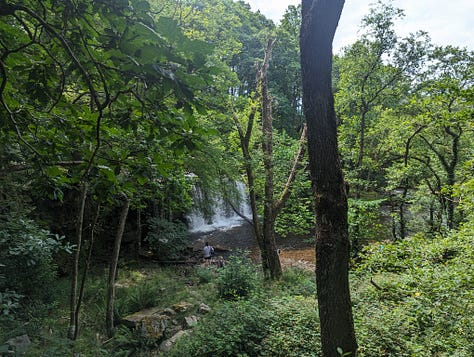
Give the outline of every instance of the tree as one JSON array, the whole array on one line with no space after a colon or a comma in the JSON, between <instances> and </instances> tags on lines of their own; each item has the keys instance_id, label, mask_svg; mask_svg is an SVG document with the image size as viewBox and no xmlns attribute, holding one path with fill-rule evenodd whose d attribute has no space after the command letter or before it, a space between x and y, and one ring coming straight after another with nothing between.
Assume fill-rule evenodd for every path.
<instances>
[{"instance_id":1,"label":"tree","mask_svg":"<svg viewBox=\"0 0 474 357\"><path fill-rule=\"evenodd\" d=\"M374 187L383 185L383 169L392 158L380 144L386 132L382 114L385 109L400 105L417 82L417 75L425 57L428 41L425 33L410 34L407 38L400 39L394 29L395 20L403 17L403 11L388 4L378 1L377 6L371 9L369 14L363 18L362 24L363 34L355 43L345 48L343 54L337 58L336 65L338 76L336 86L336 109L340 119L339 136L348 181L351 185L351 193L360 198L362 191L373 191Z\"/></svg>"},{"instance_id":2,"label":"tree","mask_svg":"<svg viewBox=\"0 0 474 357\"><path fill-rule=\"evenodd\" d=\"M119 223L116 234L114 244L113 252L111 261L109 267L108 283L107 288L107 299L106 322L106 326L107 334L110 338L114 336L115 328L114 324L115 300L115 284L121 243L124 231L130 203L129 199L125 196L125 202L121 211Z\"/></svg>"},{"instance_id":3,"label":"tree","mask_svg":"<svg viewBox=\"0 0 474 357\"><path fill-rule=\"evenodd\" d=\"M76 244L72 263L70 320L69 337L73 339L77 336L79 298L77 294L82 235L87 200L95 196L113 206L113 197L125 195L138 207L153 194L153 190L143 190L144 185L158 181L165 182L181 164L181 176L184 176L183 158L198 146L199 140L205 141L204 131L191 115L194 110L204 111L193 91L205 81L210 80L206 57L212 47L206 43L186 37L178 27L176 22L168 18L156 19L150 16L150 7L146 1L91 1L59 2L47 0L18 2L2 0L0 4L2 23L0 30L0 96L1 142L8 148L14 148L15 155L6 155L9 161L0 165L7 173L12 165L32 174L40 188L29 196L49 196L63 206L65 197L71 201L79 196L75 217L75 232L68 234L68 238Z\"/></svg>"},{"instance_id":4,"label":"tree","mask_svg":"<svg viewBox=\"0 0 474 357\"><path fill-rule=\"evenodd\" d=\"M414 217L427 217L428 230L433 232L445 227L449 229L455 228L462 219L461 213L456 211L457 203L453 193L454 187L468 178L462 169L469 161L469 143L472 139L470 123L473 115L472 103L473 52L448 46L435 48L431 51L424 75L417 89L411 96L408 102L398 110L397 116L402 119L395 122L399 128L393 127L388 141L404 140L405 153L399 153L403 160L403 166L396 162L387 171L392 187L403 189L401 200L401 207L409 191L419 193L412 198L412 203L419 203L411 208ZM400 236L405 237L405 222L400 210ZM423 212L414 212L415 207L422 208ZM395 153L397 145L392 144ZM415 223L418 229L420 224ZM389 120L394 120L392 115Z\"/></svg>"},{"instance_id":5,"label":"tree","mask_svg":"<svg viewBox=\"0 0 474 357\"><path fill-rule=\"evenodd\" d=\"M301 11L300 6L289 6L285 13L281 22L277 29L276 34L277 39L274 48L268 74L270 90L274 99L273 102L274 127L280 131L284 131L288 134L296 139L300 133L304 120L301 104L301 75L299 45L299 30L301 22Z\"/></svg>"},{"instance_id":6,"label":"tree","mask_svg":"<svg viewBox=\"0 0 474 357\"><path fill-rule=\"evenodd\" d=\"M316 207L316 274L318 305L320 319L322 348L324 357L339 356L341 352L351 356L355 356L357 348L352 315L348 276L349 260L349 247L347 213L347 197L337 145L336 119L332 89L332 42L345 1L317 0L302 0L302 20L300 40L303 93L303 106L308 128L308 148L310 171Z\"/></svg>"},{"instance_id":7,"label":"tree","mask_svg":"<svg viewBox=\"0 0 474 357\"><path fill-rule=\"evenodd\" d=\"M250 195L250 203L252 211L252 223L255 235L260 249L263 271L266 278L273 279L279 279L282 274L281 266L275 243L275 224L277 216L280 212L289 196L294 181L305 152L306 127L304 126L301 135L299 148L296 154L294 162L285 185L278 199L274 199L275 188L274 177L273 133L272 100L268 90L267 74L271 53L275 40L270 39L267 44L263 63L260 67L257 80L258 86L258 97L255 102L250 101L250 112L246 118L248 127L244 130L236 113L233 118L238 131ZM261 108L262 120L262 130L261 141L265 181L264 186L263 211L263 217L260 219L256 194L255 171L251 154L250 147L253 129L255 125L257 109Z\"/></svg>"}]
</instances>

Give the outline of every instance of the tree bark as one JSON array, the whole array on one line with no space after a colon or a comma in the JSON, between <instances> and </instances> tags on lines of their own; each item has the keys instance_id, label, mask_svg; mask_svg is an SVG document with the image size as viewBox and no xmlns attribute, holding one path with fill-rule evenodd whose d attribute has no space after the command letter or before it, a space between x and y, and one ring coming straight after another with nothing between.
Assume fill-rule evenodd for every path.
<instances>
[{"instance_id":1,"label":"tree bark","mask_svg":"<svg viewBox=\"0 0 474 357\"><path fill-rule=\"evenodd\" d=\"M96 214L93 222L90 228L90 234L89 245L87 255L87 257L84 268L78 295L76 307L75 332L74 340L77 337L79 329L79 322L80 310L84 294L86 281L88 272L90 267L92 256L93 247L95 239L95 231L99 217L100 213L100 203L97 204Z\"/></svg>"},{"instance_id":2,"label":"tree bark","mask_svg":"<svg viewBox=\"0 0 474 357\"><path fill-rule=\"evenodd\" d=\"M118 227L115 238L114 247L109 269L107 297L106 325L107 334L111 339L114 335L114 314L115 292L115 281L117 272L117 268L120 250L121 243L125 227L126 219L127 219L130 202L127 197L124 205L123 205Z\"/></svg>"},{"instance_id":3,"label":"tree bark","mask_svg":"<svg viewBox=\"0 0 474 357\"><path fill-rule=\"evenodd\" d=\"M316 207L316 276L323 357L339 357L341 351L347 356L355 356L357 347L353 323L348 277L349 259L349 247L347 213L347 200L337 142L336 117L334 107L334 99L331 86L332 56L332 42L344 3L344 0L302 0L302 19L300 43L303 86L303 106L308 128L308 149L311 178Z\"/></svg>"},{"instance_id":4,"label":"tree bark","mask_svg":"<svg viewBox=\"0 0 474 357\"><path fill-rule=\"evenodd\" d=\"M79 268L79 263L82 244L82 238L84 215L86 199L87 198L88 186L86 182L83 182L81 186L81 193L78 205L78 211L76 225L76 244L73 262L72 265L70 298L70 317L68 334L68 338L72 340L76 339L78 331L78 315L76 307L78 298L77 295Z\"/></svg>"},{"instance_id":5,"label":"tree bark","mask_svg":"<svg viewBox=\"0 0 474 357\"><path fill-rule=\"evenodd\" d=\"M262 142L263 157L265 172L265 189L264 206L263 229L263 235L262 239L267 261L268 271L270 279L277 280L282 276L282 269L277 250L274 231L276 216L274 200L274 174L273 151L273 123L271 97L268 92L267 77L267 72L272 50L275 40L269 38L266 50L264 60L260 71L258 80L261 94L262 110L262 129L263 133Z\"/></svg>"}]
</instances>

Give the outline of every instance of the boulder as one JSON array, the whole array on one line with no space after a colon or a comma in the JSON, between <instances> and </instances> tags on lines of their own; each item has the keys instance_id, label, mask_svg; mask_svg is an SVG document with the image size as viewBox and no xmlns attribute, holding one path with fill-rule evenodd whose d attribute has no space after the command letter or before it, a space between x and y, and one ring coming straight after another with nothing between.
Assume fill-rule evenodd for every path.
<instances>
[{"instance_id":1,"label":"boulder","mask_svg":"<svg viewBox=\"0 0 474 357\"><path fill-rule=\"evenodd\" d=\"M166 329L168 325L169 317L165 315L153 315L151 316L146 316L141 320L141 324L140 328L142 336L152 339L161 339L164 335Z\"/></svg>"},{"instance_id":2,"label":"boulder","mask_svg":"<svg viewBox=\"0 0 474 357\"><path fill-rule=\"evenodd\" d=\"M186 327L190 328L194 326L198 323L198 318L194 315L190 315L192 316L186 316L185 319Z\"/></svg>"},{"instance_id":3,"label":"boulder","mask_svg":"<svg viewBox=\"0 0 474 357\"><path fill-rule=\"evenodd\" d=\"M15 356L20 356L25 355L26 351L30 347L31 343L29 336L25 334L25 335L18 336L10 339L6 341L6 345L10 345L10 350L16 351L14 353Z\"/></svg>"},{"instance_id":4,"label":"boulder","mask_svg":"<svg viewBox=\"0 0 474 357\"><path fill-rule=\"evenodd\" d=\"M139 329L144 337L158 339L162 338L167 327L170 319L168 315L163 314L163 310L159 308L152 308L150 309L146 309L127 316L122 319L122 323L126 326L132 328Z\"/></svg>"},{"instance_id":5,"label":"boulder","mask_svg":"<svg viewBox=\"0 0 474 357\"><path fill-rule=\"evenodd\" d=\"M211 308L207 305L203 303L201 303L199 307L199 312L202 313L209 313L211 310Z\"/></svg>"},{"instance_id":6,"label":"boulder","mask_svg":"<svg viewBox=\"0 0 474 357\"><path fill-rule=\"evenodd\" d=\"M183 336L189 333L188 331L184 330L180 330L170 338L164 341L160 344L160 350L163 352L169 352L174 344L179 339Z\"/></svg>"},{"instance_id":7,"label":"boulder","mask_svg":"<svg viewBox=\"0 0 474 357\"><path fill-rule=\"evenodd\" d=\"M183 301L172 305L173 310L174 310L177 312L183 312L187 311L193 307L193 304L192 304L188 302Z\"/></svg>"},{"instance_id":8,"label":"boulder","mask_svg":"<svg viewBox=\"0 0 474 357\"><path fill-rule=\"evenodd\" d=\"M165 308L163 311L163 313L169 316L172 316L177 314L176 311L168 307L169 308Z\"/></svg>"}]
</instances>

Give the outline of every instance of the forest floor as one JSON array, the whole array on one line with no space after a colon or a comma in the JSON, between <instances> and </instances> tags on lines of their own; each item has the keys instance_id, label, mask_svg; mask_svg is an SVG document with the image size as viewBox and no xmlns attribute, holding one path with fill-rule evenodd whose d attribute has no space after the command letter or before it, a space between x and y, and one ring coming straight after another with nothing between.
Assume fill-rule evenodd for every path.
<instances>
[{"instance_id":1,"label":"forest floor","mask_svg":"<svg viewBox=\"0 0 474 357\"><path fill-rule=\"evenodd\" d=\"M252 227L245 222L242 226L202 233L193 233L191 236L193 251L199 255L206 241L215 248L217 258L221 255L225 259L239 250L244 251L249 251L251 259L255 262L260 261L260 253L256 239L255 239ZM315 254L314 243L309 242L307 238L297 236L287 237L283 237L276 235L276 248L280 250L280 260L283 268L295 266L314 270L315 258Z\"/></svg>"}]
</instances>

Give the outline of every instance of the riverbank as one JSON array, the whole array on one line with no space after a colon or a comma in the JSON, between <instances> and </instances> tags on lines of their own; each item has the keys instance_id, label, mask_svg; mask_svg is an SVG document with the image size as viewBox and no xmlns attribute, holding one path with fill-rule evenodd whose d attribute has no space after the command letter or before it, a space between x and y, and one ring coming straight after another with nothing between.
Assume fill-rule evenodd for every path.
<instances>
[{"instance_id":1,"label":"riverbank","mask_svg":"<svg viewBox=\"0 0 474 357\"><path fill-rule=\"evenodd\" d=\"M258 262L260 259L260 252L254 234L252 227L248 223L244 223L243 225L226 229L216 230L211 232L191 233L191 243L194 253L199 254L206 241L216 248L216 255L223 256L225 260L232 254L239 250L244 251L249 251L253 261ZM276 236L276 242L277 248L280 252L280 261L284 267L295 266L314 269L315 257L314 243L309 242L307 238L301 237L286 237Z\"/></svg>"}]
</instances>

